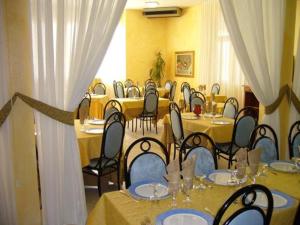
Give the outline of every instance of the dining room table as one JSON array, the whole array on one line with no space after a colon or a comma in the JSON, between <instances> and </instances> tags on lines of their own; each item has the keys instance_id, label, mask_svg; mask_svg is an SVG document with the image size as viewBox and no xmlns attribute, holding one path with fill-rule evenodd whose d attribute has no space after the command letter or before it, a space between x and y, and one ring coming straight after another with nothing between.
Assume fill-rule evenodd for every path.
<instances>
[{"instance_id":1,"label":"dining room table","mask_svg":"<svg viewBox=\"0 0 300 225\"><path fill-rule=\"evenodd\" d=\"M157 200L145 199L136 198L129 190L123 190L103 194L96 204L94 208L90 213L87 220L87 225L112 225L116 224L137 225L141 225L144 221L148 221L153 225L157 219L158 215L167 213L174 208L172 197L168 196ZM274 207L270 225L293 225L295 218L299 206L300 196L300 190L299 186L300 180L300 173L290 173L274 171L272 169L268 169L263 176L259 176L255 179L257 184L261 184L267 187L274 193L280 193L287 200L282 206ZM176 201L177 205L175 208L180 209L192 209L207 215L213 219L220 208L229 197L241 187L252 184L253 180L246 177L245 183L231 186L220 185L205 179L201 182L206 188L193 188L190 193L191 202L187 203L183 200L187 198L181 190L177 194ZM240 201L235 201L226 212L223 220L229 216L243 205ZM199 182L194 179L194 183Z\"/></svg>"},{"instance_id":2,"label":"dining room table","mask_svg":"<svg viewBox=\"0 0 300 225\"><path fill-rule=\"evenodd\" d=\"M91 118L101 119L103 118L103 114L104 108L106 104L109 100L109 99L108 95L103 95L91 94L91 99L90 110L89 114Z\"/></svg>"},{"instance_id":3,"label":"dining room table","mask_svg":"<svg viewBox=\"0 0 300 225\"><path fill-rule=\"evenodd\" d=\"M211 137L215 143L226 143L231 142L232 135L234 126L234 119L224 117L220 114L213 115L211 114L202 114L198 117L193 113L189 112L187 113L181 113L182 125L185 137L194 132L201 132L205 133ZM170 150L170 146L173 142L173 135L171 127L170 118L169 114L164 117L163 122L163 127L164 127L161 139L164 144L168 147L168 151Z\"/></svg>"}]
</instances>

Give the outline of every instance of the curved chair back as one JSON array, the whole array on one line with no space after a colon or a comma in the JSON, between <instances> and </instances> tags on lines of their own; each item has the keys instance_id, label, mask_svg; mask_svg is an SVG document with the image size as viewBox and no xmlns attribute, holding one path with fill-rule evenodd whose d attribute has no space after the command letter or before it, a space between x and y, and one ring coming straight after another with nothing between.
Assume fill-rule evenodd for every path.
<instances>
[{"instance_id":1,"label":"curved chair back","mask_svg":"<svg viewBox=\"0 0 300 225\"><path fill-rule=\"evenodd\" d=\"M298 121L296 121L291 127L289 133L288 140L289 144L289 148L290 158L295 157L300 157L300 120Z\"/></svg>"},{"instance_id":2,"label":"curved chair back","mask_svg":"<svg viewBox=\"0 0 300 225\"><path fill-rule=\"evenodd\" d=\"M171 80L167 80L165 83L165 89L169 90L170 92L173 82Z\"/></svg>"},{"instance_id":3,"label":"curved chair back","mask_svg":"<svg viewBox=\"0 0 300 225\"><path fill-rule=\"evenodd\" d=\"M183 82L181 85L181 90L180 88L181 92L183 92L183 88L186 86L188 86L190 89L190 84L186 82Z\"/></svg>"},{"instance_id":4,"label":"curved chair back","mask_svg":"<svg viewBox=\"0 0 300 225\"><path fill-rule=\"evenodd\" d=\"M209 174L209 173L218 168L217 161L216 153L216 149L215 145L213 141L207 134L199 132L194 132L185 138L181 146L180 151L179 157L180 167L182 162L182 161L187 159L194 155L196 155L196 164L194 174L195 172L195 176L200 176Z\"/></svg>"},{"instance_id":5,"label":"curved chair back","mask_svg":"<svg viewBox=\"0 0 300 225\"><path fill-rule=\"evenodd\" d=\"M275 160L279 160L278 145L277 137L275 131L270 126L265 124L262 124L257 126L254 130L251 135L251 138L250 149L261 148L262 152L261 153L261 161L267 163L269 163Z\"/></svg>"},{"instance_id":6,"label":"curved chair back","mask_svg":"<svg viewBox=\"0 0 300 225\"><path fill-rule=\"evenodd\" d=\"M113 87L115 98L118 98L117 87L117 83L114 79L113 83Z\"/></svg>"},{"instance_id":7,"label":"curved chair back","mask_svg":"<svg viewBox=\"0 0 300 225\"><path fill-rule=\"evenodd\" d=\"M131 86L127 88L126 98L127 97L131 98L136 97L141 97L140 91L138 87L133 85L131 85Z\"/></svg>"},{"instance_id":8,"label":"curved chair back","mask_svg":"<svg viewBox=\"0 0 300 225\"><path fill-rule=\"evenodd\" d=\"M220 90L220 85L218 83L214 83L212 86L211 91L211 93L216 95L219 94Z\"/></svg>"},{"instance_id":9,"label":"curved chair back","mask_svg":"<svg viewBox=\"0 0 300 225\"><path fill-rule=\"evenodd\" d=\"M272 194L268 188L262 185L257 184L253 184L242 188L235 192L223 205L219 210L214 220L213 225L221 225L219 224L228 225L269 225L270 223L273 210L273 198ZM240 208L227 218L224 223L221 223L223 216L227 210L237 199L241 199L242 203L242 207ZM254 204L256 198L258 194L265 195L267 200L267 208L263 208L263 209L259 207Z\"/></svg>"},{"instance_id":10,"label":"curved chair back","mask_svg":"<svg viewBox=\"0 0 300 225\"><path fill-rule=\"evenodd\" d=\"M144 101L143 115L154 116L152 115L157 115L158 111L158 104L159 94L157 90L152 90L154 91L148 91L145 96Z\"/></svg>"},{"instance_id":11,"label":"curved chair back","mask_svg":"<svg viewBox=\"0 0 300 225\"><path fill-rule=\"evenodd\" d=\"M235 122L233 132L232 141L232 145L235 145L240 148L245 147L249 147L251 135L257 124L257 119L255 111L250 107L244 107L246 108L241 109L237 115L235 119Z\"/></svg>"},{"instance_id":12,"label":"curved chair back","mask_svg":"<svg viewBox=\"0 0 300 225\"><path fill-rule=\"evenodd\" d=\"M151 77L149 80L148 78L145 82L145 86L147 86L148 83L155 83L153 79L152 81Z\"/></svg>"},{"instance_id":13,"label":"curved chair back","mask_svg":"<svg viewBox=\"0 0 300 225\"><path fill-rule=\"evenodd\" d=\"M176 91L177 82L175 80L171 85L169 96L169 100L172 101L174 101L174 99Z\"/></svg>"},{"instance_id":14,"label":"curved chair back","mask_svg":"<svg viewBox=\"0 0 300 225\"><path fill-rule=\"evenodd\" d=\"M122 112L122 107L120 103L116 100L111 100L107 102L104 108L103 115L104 115L104 119L107 120L113 113L118 112Z\"/></svg>"},{"instance_id":15,"label":"curved chair back","mask_svg":"<svg viewBox=\"0 0 300 225\"><path fill-rule=\"evenodd\" d=\"M170 115L171 127L173 135L174 142L180 145L183 141L184 139L184 135L181 116L180 110L178 106L175 102L173 102L169 104L169 113Z\"/></svg>"},{"instance_id":16,"label":"curved chair back","mask_svg":"<svg viewBox=\"0 0 300 225\"><path fill-rule=\"evenodd\" d=\"M238 100L236 98L232 97L231 97L227 99L224 105L223 112L223 117L226 117L234 119L238 112L239 106Z\"/></svg>"},{"instance_id":17,"label":"curved chair back","mask_svg":"<svg viewBox=\"0 0 300 225\"><path fill-rule=\"evenodd\" d=\"M148 180L163 180L166 173L166 166L169 162L167 149L160 141L154 138L148 137L144 137L135 141L130 145L126 151L124 159L124 170L126 185L127 188L133 183ZM129 159L132 155L136 156L131 160L131 163L129 165ZM159 154L156 152L159 151Z\"/></svg>"},{"instance_id":18,"label":"curved chair back","mask_svg":"<svg viewBox=\"0 0 300 225\"><path fill-rule=\"evenodd\" d=\"M185 85L184 87L183 85L183 91L182 89L183 94L184 104L185 108L189 105L190 101L191 92L190 87L189 85Z\"/></svg>"},{"instance_id":19,"label":"curved chair back","mask_svg":"<svg viewBox=\"0 0 300 225\"><path fill-rule=\"evenodd\" d=\"M124 87L127 88L131 87L133 85L133 81L131 79L127 79L124 83Z\"/></svg>"},{"instance_id":20,"label":"curved chair back","mask_svg":"<svg viewBox=\"0 0 300 225\"><path fill-rule=\"evenodd\" d=\"M115 112L108 117L104 126L103 139L102 137L101 154L99 160L99 168L103 168L108 166L117 162L120 163L121 156L122 152L124 135L125 135L125 128L126 120L124 114L120 112Z\"/></svg>"},{"instance_id":21,"label":"curved chair back","mask_svg":"<svg viewBox=\"0 0 300 225\"><path fill-rule=\"evenodd\" d=\"M85 96L80 103L78 107L77 115L77 119L81 118L80 117L80 113L84 111L90 112L89 111L91 101L91 97L89 93L86 93Z\"/></svg>"},{"instance_id":22,"label":"curved chair back","mask_svg":"<svg viewBox=\"0 0 300 225\"><path fill-rule=\"evenodd\" d=\"M150 89L156 89L157 88L155 83L150 81L151 82L148 82L145 86L145 92Z\"/></svg>"},{"instance_id":23,"label":"curved chair back","mask_svg":"<svg viewBox=\"0 0 300 225\"><path fill-rule=\"evenodd\" d=\"M93 89L93 93L99 95L105 95L106 93L106 88L104 84L102 83L96 83Z\"/></svg>"},{"instance_id":24,"label":"curved chair back","mask_svg":"<svg viewBox=\"0 0 300 225\"><path fill-rule=\"evenodd\" d=\"M203 106L205 103L205 96L200 92L194 91L194 92L190 94L189 104L190 106L190 111L192 112L194 108L195 105L199 105Z\"/></svg>"},{"instance_id":25,"label":"curved chair back","mask_svg":"<svg viewBox=\"0 0 300 225\"><path fill-rule=\"evenodd\" d=\"M124 87L122 83L123 82L118 81L117 83L116 81L116 86L117 98L125 98Z\"/></svg>"}]
</instances>

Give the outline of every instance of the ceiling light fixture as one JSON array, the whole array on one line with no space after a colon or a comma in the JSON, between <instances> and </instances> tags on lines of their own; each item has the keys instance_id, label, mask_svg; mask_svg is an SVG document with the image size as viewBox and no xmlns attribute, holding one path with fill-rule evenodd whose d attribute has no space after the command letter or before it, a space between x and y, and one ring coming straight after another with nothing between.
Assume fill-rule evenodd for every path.
<instances>
[{"instance_id":1,"label":"ceiling light fixture","mask_svg":"<svg viewBox=\"0 0 300 225\"><path fill-rule=\"evenodd\" d=\"M155 8L155 7L159 6L159 2L155 1L146 1L145 4L147 8Z\"/></svg>"}]
</instances>

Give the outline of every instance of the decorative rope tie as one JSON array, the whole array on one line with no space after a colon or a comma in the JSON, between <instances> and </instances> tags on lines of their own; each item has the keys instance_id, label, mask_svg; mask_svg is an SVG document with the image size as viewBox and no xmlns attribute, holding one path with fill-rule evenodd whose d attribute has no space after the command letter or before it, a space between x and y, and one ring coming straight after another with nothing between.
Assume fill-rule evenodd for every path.
<instances>
[{"instance_id":1,"label":"decorative rope tie","mask_svg":"<svg viewBox=\"0 0 300 225\"><path fill-rule=\"evenodd\" d=\"M277 98L271 105L265 106L265 113L268 114L272 114L279 106L281 102L285 95L287 95L288 100L290 100L290 90L291 90L289 86L287 84L282 87L281 88L280 90Z\"/></svg>"},{"instance_id":2,"label":"decorative rope tie","mask_svg":"<svg viewBox=\"0 0 300 225\"><path fill-rule=\"evenodd\" d=\"M12 106L15 102L17 97L27 104L31 107L42 113L47 116L62 123L69 125L74 125L74 112L65 111L54 107L42 102L17 92L16 92L12 98L4 105L0 111L0 126L2 125L8 116L12 108Z\"/></svg>"}]
</instances>

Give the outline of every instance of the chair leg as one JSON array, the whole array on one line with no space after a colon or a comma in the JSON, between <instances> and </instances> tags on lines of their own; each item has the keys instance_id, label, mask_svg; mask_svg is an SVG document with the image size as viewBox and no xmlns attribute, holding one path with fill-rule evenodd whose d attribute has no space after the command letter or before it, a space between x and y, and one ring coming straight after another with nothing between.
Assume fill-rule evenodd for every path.
<instances>
[{"instance_id":1,"label":"chair leg","mask_svg":"<svg viewBox=\"0 0 300 225\"><path fill-rule=\"evenodd\" d=\"M142 119L141 123L142 121L142 126L143 134L144 136L144 119Z\"/></svg>"},{"instance_id":2,"label":"chair leg","mask_svg":"<svg viewBox=\"0 0 300 225\"><path fill-rule=\"evenodd\" d=\"M174 142L174 149L173 160L175 160L176 156L176 144Z\"/></svg>"},{"instance_id":3,"label":"chair leg","mask_svg":"<svg viewBox=\"0 0 300 225\"><path fill-rule=\"evenodd\" d=\"M158 134L157 125L157 118L155 118L155 122L156 134Z\"/></svg>"},{"instance_id":4,"label":"chair leg","mask_svg":"<svg viewBox=\"0 0 300 225\"><path fill-rule=\"evenodd\" d=\"M136 118L136 123L135 132L137 132L137 124L138 118Z\"/></svg>"},{"instance_id":5,"label":"chair leg","mask_svg":"<svg viewBox=\"0 0 300 225\"><path fill-rule=\"evenodd\" d=\"M118 190L122 189L121 188L120 181L120 170L119 172L120 169L118 165L118 169L117 167L118 171L117 169L117 180Z\"/></svg>"},{"instance_id":6,"label":"chair leg","mask_svg":"<svg viewBox=\"0 0 300 225\"><path fill-rule=\"evenodd\" d=\"M97 181L98 189L98 194L100 198L101 195L101 175L98 174L98 183Z\"/></svg>"},{"instance_id":7,"label":"chair leg","mask_svg":"<svg viewBox=\"0 0 300 225\"><path fill-rule=\"evenodd\" d=\"M134 119L130 122L132 122L132 133L133 131L134 123Z\"/></svg>"}]
</instances>

